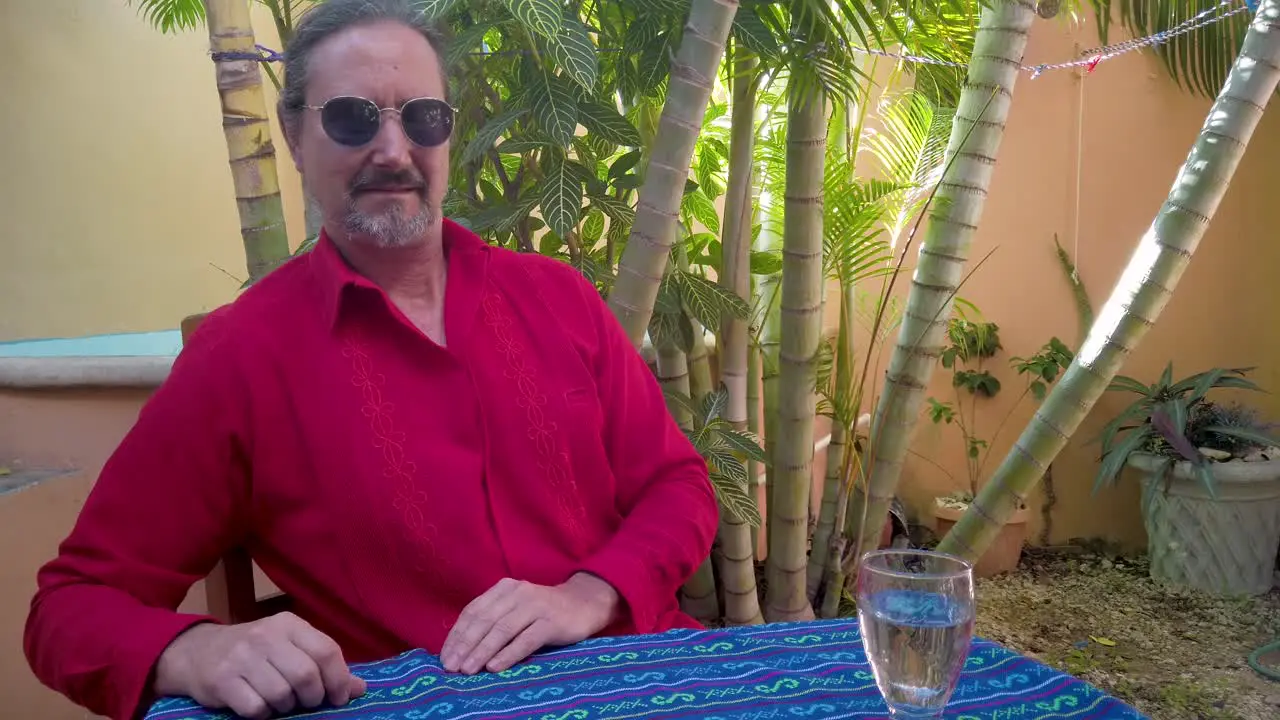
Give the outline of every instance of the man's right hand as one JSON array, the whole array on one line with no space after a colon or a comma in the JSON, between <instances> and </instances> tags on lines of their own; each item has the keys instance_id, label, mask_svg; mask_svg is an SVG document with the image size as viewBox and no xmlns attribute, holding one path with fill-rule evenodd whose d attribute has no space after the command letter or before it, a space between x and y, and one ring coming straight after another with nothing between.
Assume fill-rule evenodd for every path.
<instances>
[{"instance_id":1,"label":"man's right hand","mask_svg":"<svg viewBox=\"0 0 1280 720\"><path fill-rule=\"evenodd\" d=\"M258 720L270 717L272 712L287 713L299 707L316 708L327 698L334 706L341 706L365 693L366 683L351 673L337 644L331 639L291 613L283 613L249 623L226 626L211 624L196 625L178 636L162 654L156 666L155 687L157 694L189 697L207 708L216 709L228 708L243 717Z\"/></svg>"}]
</instances>

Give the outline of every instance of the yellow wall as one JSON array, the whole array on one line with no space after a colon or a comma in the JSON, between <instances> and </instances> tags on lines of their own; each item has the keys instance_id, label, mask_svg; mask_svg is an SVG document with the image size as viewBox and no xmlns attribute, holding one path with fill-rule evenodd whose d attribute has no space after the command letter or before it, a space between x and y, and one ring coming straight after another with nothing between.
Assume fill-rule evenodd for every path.
<instances>
[{"instance_id":1,"label":"yellow wall","mask_svg":"<svg viewBox=\"0 0 1280 720\"><path fill-rule=\"evenodd\" d=\"M234 296L246 272L208 45L204 29L164 36L139 17L137 5L121 1L5 0L0 22L0 80L6 112L0 113L0 165L6 172L0 209L0 340L175 328L182 316L216 307ZM281 143L281 171L295 244L301 227L298 181ZM263 44L277 43L265 12L255 7L255 22Z\"/></svg>"}]
</instances>

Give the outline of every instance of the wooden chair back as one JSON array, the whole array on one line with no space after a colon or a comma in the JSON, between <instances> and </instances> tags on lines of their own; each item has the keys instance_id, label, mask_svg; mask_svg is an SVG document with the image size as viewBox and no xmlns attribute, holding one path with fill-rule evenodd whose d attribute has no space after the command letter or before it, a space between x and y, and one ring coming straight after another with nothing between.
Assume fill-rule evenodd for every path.
<instances>
[{"instance_id":1,"label":"wooden chair back","mask_svg":"<svg viewBox=\"0 0 1280 720\"><path fill-rule=\"evenodd\" d=\"M282 593L269 593L260 597L255 587L252 559L245 549L237 547L225 553L215 568L205 580L206 603L209 614L223 622L232 624L252 621L287 610L291 605L289 597ZM181 324L181 337L184 345L206 315L200 314L185 318Z\"/></svg>"}]
</instances>

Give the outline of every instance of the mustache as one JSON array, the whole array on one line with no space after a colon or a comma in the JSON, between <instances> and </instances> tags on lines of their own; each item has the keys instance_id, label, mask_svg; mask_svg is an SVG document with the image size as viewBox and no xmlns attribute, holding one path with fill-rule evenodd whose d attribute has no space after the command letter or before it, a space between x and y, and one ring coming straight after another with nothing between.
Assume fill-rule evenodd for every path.
<instances>
[{"instance_id":1,"label":"mustache","mask_svg":"<svg viewBox=\"0 0 1280 720\"><path fill-rule=\"evenodd\" d=\"M406 187L424 190L426 186L426 182L422 175L412 168L405 168L400 170L374 169L363 172L352 180L349 189L352 194L365 190L387 187Z\"/></svg>"}]
</instances>

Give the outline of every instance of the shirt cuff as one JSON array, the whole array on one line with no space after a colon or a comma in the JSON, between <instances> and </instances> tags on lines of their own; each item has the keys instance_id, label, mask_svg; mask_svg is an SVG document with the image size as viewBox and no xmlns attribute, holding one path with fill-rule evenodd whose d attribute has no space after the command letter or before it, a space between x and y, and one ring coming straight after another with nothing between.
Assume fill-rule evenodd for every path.
<instances>
[{"instance_id":1,"label":"shirt cuff","mask_svg":"<svg viewBox=\"0 0 1280 720\"><path fill-rule=\"evenodd\" d=\"M120 682L114 684L114 696L111 700L113 716L121 720L131 720L143 718L153 703L158 699L153 691L153 684L155 667L161 655L178 636L195 625L203 623L220 623L213 616L179 613L157 608L146 608L153 614L142 623L138 623L138 630L125 638L118 647L117 663L122 670Z\"/></svg>"},{"instance_id":2,"label":"shirt cuff","mask_svg":"<svg viewBox=\"0 0 1280 720\"><path fill-rule=\"evenodd\" d=\"M579 570L597 576L612 586L619 593L619 606L617 612L617 623L630 624L638 634L652 633L656 625L656 615L653 598L656 579L652 578L652 569L649 563L628 548L619 548L615 539L588 560Z\"/></svg>"}]
</instances>

